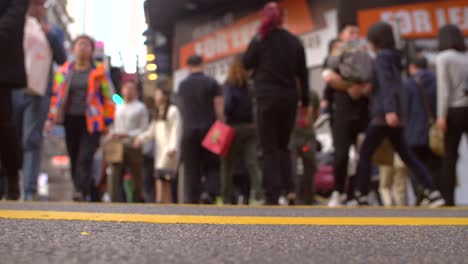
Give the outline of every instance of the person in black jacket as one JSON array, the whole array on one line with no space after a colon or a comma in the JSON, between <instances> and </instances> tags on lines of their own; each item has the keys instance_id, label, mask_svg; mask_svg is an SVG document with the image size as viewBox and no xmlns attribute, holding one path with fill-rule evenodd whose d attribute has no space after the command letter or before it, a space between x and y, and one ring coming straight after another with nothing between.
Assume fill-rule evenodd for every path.
<instances>
[{"instance_id":1,"label":"person in black jacket","mask_svg":"<svg viewBox=\"0 0 468 264\"><path fill-rule=\"evenodd\" d=\"M353 185L349 177L349 154L351 146L356 146L359 134L363 133L368 125L369 117L369 101L367 96L359 95L357 96L350 92L363 85L348 81L342 77L337 69L329 69L325 66L322 76L327 85L328 93L333 95L333 106L331 116L332 124L331 122L334 152L333 170L334 170L335 187L328 205L331 207L341 206L346 200L351 198L349 194L353 193ZM344 24L340 32L339 42L334 44L337 46L330 45L330 56L344 47L353 46L358 46L360 35L358 26L351 24Z\"/></svg>"},{"instance_id":2,"label":"person in black jacket","mask_svg":"<svg viewBox=\"0 0 468 264\"><path fill-rule=\"evenodd\" d=\"M23 42L25 15L29 4L29 0L2 0L0 3L0 56L1 60L0 67L0 157L3 173L3 177L0 176L0 180L6 180L6 198L12 200L16 200L20 198L19 181L19 173L22 163L21 148L20 143L13 118L11 95L13 89L26 86L26 77L24 61ZM4 189L2 184L0 194L3 194Z\"/></svg>"},{"instance_id":3,"label":"person in black jacket","mask_svg":"<svg viewBox=\"0 0 468 264\"><path fill-rule=\"evenodd\" d=\"M215 202L215 198L219 193L219 161L218 157L202 147L202 141L215 121L223 119L223 101L221 88L215 79L208 76L203 73L203 58L198 55L192 55L187 62L190 68L191 74L181 82L177 95L178 103L183 119L182 153L182 158L184 166L184 186L186 186L186 202L191 204L202 203L209 204ZM206 178L203 184L202 178Z\"/></svg>"},{"instance_id":4,"label":"person in black jacket","mask_svg":"<svg viewBox=\"0 0 468 264\"><path fill-rule=\"evenodd\" d=\"M375 74L373 82L371 100L371 122L367 130L365 140L361 148L359 164L357 169L356 188L355 198L348 202L348 206L368 205L367 195L369 191L372 166L371 160L374 153L386 137L388 138L391 144L400 157L404 162L413 172L414 181L423 187L424 191L419 204L425 206L435 207L444 205L445 201L441 196L440 192L436 190L433 181L427 168L421 163L410 149L406 141L404 132L402 91L403 85L401 75L402 68L401 61L401 53L396 50L392 27L388 23L381 22L373 25L369 30L368 35L368 39L377 55L374 64L374 68Z\"/></svg>"},{"instance_id":5,"label":"person in black jacket","mask_svg":"<svg viewBox=\"0 0 468 264\"><path fill-rule=\"evenodd\" d=\"M299 39L281 27L283 22L283 10L275 3L268 3L262 11L263 21L258 34L251 42L243 58L246 69L254 71L255 94L257 105L257 125L260 144L262 152L262 167L267 204L278 204L278 199L282 191L292 192L292 166L288 147L291 134L294 125L299 96L303 108L308 108L309 104L308 79L308 72L306 66L305 51ZM308 109L309 117L312 111Z\"/></svg>"}]
</instances>

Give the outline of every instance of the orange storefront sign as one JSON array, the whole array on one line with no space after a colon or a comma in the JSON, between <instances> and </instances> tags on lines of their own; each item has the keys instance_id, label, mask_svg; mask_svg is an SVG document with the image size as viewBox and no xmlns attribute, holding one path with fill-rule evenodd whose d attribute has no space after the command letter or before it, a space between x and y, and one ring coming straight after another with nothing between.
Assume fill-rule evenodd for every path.
<instances>
[{"instance_id":1,"label":"orange storefront sign","mask_svg":"<svg viewBox=\"0 0 468 264\"><path fill-rule=\"evenodd\" d=\"M363 34L366 34L372 24L381 21L392 23L394 25L399 24L400 31L404 37L411 38L431 38L436 37L440 27L447 24L457 24L467 37L468 35L468 0L453 0L451 1L436 1L419 4L395 6L389 7L363 10L358 12L358 21Z\"/></svg>"},{"instance_id":2,"label":"orange storefront sign","mask_svg":"<svg viewBox=\"0 0 468 264\"><path fill-rule=\"evenodd\" d=\"M180 68L187 66L186 62L189 57L195 54L202 55L205 61L209 62L233 55L242 52L246 49L252 38L256 33L261 21L257 13L255 13L239 20L227 27L203 37L193 42L187 44L181 47L179 61ZM285 0L280 3L286 12L287 16L285 25L287 29L296 34L300 34L312 31L313 27L312 19L308 5L307 0Z\"/></svg>"}]
</instances>

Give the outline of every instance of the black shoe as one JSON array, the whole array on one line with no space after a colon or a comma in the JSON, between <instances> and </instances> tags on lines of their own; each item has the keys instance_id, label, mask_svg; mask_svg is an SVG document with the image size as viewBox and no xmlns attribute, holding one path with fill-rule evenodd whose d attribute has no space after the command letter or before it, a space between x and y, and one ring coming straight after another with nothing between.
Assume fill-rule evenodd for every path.
<instances>
[{"instance_id":1,"label":"black shoe","mask_svg":"<svg viewBox=\"0 0 468 264\"><path fill-rule=\"evenodd\" d=\"M16 177L11 178L13 179L8 179L7 185L7 189L6 200L15 201L19 200L21 195L19 184L19 178L18 176Z\"/></svg>"},{"instance_id":2,"label":"black shoe","mask_svg":"<svg viewBox=\"0 0 468 264\"><path fill-rule=\"evenodd\" d=\"M8 193L6 197L6 200L11 201L18 201L20 198L20 194L18 193Z\"/></svg>"},{"instance_id":3,"label":"black shoe","mask_svg":"<svg viewBox=\"0 0 468 264\"><path fill-rule=\"evenodd\" d=\"M419 204L420 206L434 208L444 206L446 203L444 199L442 197L440 192L436 190L432 191L428 189L425 189L423 193L422 198Z\"/></svg>"},{"instance_id":4,"label":"black shoe","mask_svg":"<svg viewBox=\"0 0 468 264\"><path fill-rule=\"evenodd\" d=\"M346 206L351 207L368 206L369 206L368 196L367 195L363 195L358 193L359 194L356 194L354 198L346 202Z\"/></svg>"},{"instance_id":5,"label":"black shoe","mask_svg":"<svg viewBox=\"0 0 468 264\"><path fill-rule=\"evenodd\" d=\"M287 196L288 205L290 206L294 206L296 203L296 199L297 197L295 193L289 193Z\"/></svg>"},{"instance_id":6,"label":"black shoe","mask_svg":"<svg viewBox=\"0 0 468 264\"><path fill-rule=\"evenodd\" d=\"M78 191L75 191L73 194L73 198L72 196L73 201L77 202L81 202L85 200L82 193Z\"/></svg>"},{"instance_id":7,"label":"black shoe","mask_svg":"<svg viewBox=\"0 0 468 264\"><path fill-rule=\"evenodd\" d=\"M200 199L200 204L206 204L211 205L209 204L214 204L214 200L210 194L206 192L205 192L201 194Z\"/></svg>"}]
</instances>

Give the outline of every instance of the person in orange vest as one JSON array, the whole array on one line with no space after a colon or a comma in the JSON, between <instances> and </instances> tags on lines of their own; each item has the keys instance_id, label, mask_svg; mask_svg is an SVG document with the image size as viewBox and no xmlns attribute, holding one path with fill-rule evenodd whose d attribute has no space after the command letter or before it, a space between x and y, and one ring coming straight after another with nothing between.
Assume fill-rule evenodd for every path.
<instances>
[{"instance_id":1,"label":"person in orange vest","mask_svg":"<svg viewBox=\"0 0 468 264\"><path fill-rule=\"evenodd\" d=\"M67 149L71 163L71 172L75 190L73 200L78 201L99 201L91 173L94 154L99 147L101 135L107 132L108 127L114 120L115 105L112 99L114 89L104 65L93 61L93 54L95 46L94 40L86 35L81 35L74 40L72 46L75 60L66 62L57 72L55 77L48 121L45 129L49 131L55 124L63 124L65 129L65 137Z\"/></svg>"}]
</instances>

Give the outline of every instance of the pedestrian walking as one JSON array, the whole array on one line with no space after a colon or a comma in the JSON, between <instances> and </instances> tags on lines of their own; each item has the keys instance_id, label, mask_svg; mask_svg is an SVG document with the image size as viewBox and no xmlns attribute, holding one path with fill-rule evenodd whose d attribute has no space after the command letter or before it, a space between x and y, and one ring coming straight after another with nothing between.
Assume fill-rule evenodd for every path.
<instances>
[{"instance_id":1,"label":"pedestrian walking","mask_svg":"<svg viewBox=\"0 0 468 264\"><path fill-rule=\"evenodd\" d=\"M114 91L103 63L95 63L92 58L94 50L94 40L86 35L80 35L71 43L75 60L66 62L56 73L48 120L46 124L47 132L56 124L63 124L65 129L65 140L71 163L71 173L75 189L74 200L83 201L99 201L92 174L93 157L100 144L101 135L106 132L113 121L115 108L112 98Z\"/></svg>"},{"instance_id":2,"label":"pedestrian walking","mask_svg":"<svg viewBox=\"0 0 468 264\"><path fill-rule=\"evenodd\" d=\"M435 74L428 69L428 63L426 58L422 54L411 60L409 67L410 77L405 81L403 89L406 101L405 106L406 119L411 122L406 122L405 131L405 137L411 149L419 159L429 170L436 186L440 189L440 181L443 180L441 173L442 171L442 159L434 154L429 145L429 133L431 125L436 121L437 101L437 82ZM413 188L416 196L420 196L422 191Z\"/></svg>"},{"instance_id":3,"label":"pedestrian walking","mask_svg":"<svg viewBox=\"0 0 468 264\"><path fill-rule=\"evenodd\" d=\"M262 158L262 172L267 204L276 205L282 192L293 193L292 171L289 144L291 133L293 129L297 110L298 98L300 98L301 108L308 108L309 104L308 73L306 66L305 51L299 39L282 27L284 18L284 11L275 3L268 3L261 12L262 20L258 33L251 42L243 59L244 65L249 71L253 69L257 111L257 126Z\"/></svg>"},{"instance_id":4,"label":"pedestrian walking","mask_svg":"<svg viewBox=\"0 0 468 264\"><path fill-rule=\"evenodd\" d=\"M13 118L12 91L26 86L27 82L23 46L24 27L25 23L25 17L29 4L29 0L5 0L0 2L0 55L1 59L0 70L0 161L0 181L4 184L0 184L0 194L5 193L6 199L11 200L16 200L20 199L19 172L22 166L22 159L21 144Z\"/></svg>"},{"instance_id":5,"label":"pedestrian walking","mask_svg":"<svg viewBox=\"0 0 468 264\"><path fill-rule=\"evenodd\" d=\"M187 60L191 74L181 82L177 95L178 101L183 120L182 147L182 157L184 168L184 182L187 203L214 203L216 196L219 195L220 183L220 165L218 157L202 147L202 141L209 130L216 120L223 120L223 104L222 91L217 81L203 73L203 58L198 55L194 55Z\"/></svg>"},{"instance_id":6,"label":"pedestrian walking","mask_svg":"<svg viewBox=\"0 0 468 264\"><path fill-rule=\"evenodd\" d=\"M368 33L368 39L377 55L374 63L375 75L372 87L371 104L372 111L371 118L371 122L366 133L366 137L361 148L359 161L357 171L355 198L348 202L348 206L368 205L368 196L372 166L372 156L383 141L388 138L391 144L406 165L414 172L415 182L422 186L424 190L421 205L434 207L446 204L444 200L436 189L428 170L417 158L410 149L404 136L404 123L402 105L402 93L403 85L401 75L402 68L400 52L396 50L395 41L392 28L388 23L381 22L371 26Z\"/></svg>"},{"instance_id":7,"label":"pedestrian walking","mask_svg":"<svg viewBox=\"0 0 468 264\"><path fill-rule=\"evenodd\" d=\"M446 25L440 29L438 37L439 47L440 52L437 58L437 101L438 125L445 133L445 155L443 163L443 179L439 182L442 194L446 200L448 205L455 205L454 195L455 191L457 174L456 169L459 156L458 152L461 138L463 134L468 135L468 123L465 118L468 114L468 54L463 35L459 28L454 25Z\"/></svg>"},{"instance_id":8,"label":"pedestrian walking","mask_svg":"<svg viewBox=\"0 0 468 264\"><path fill-rule=\"evenodd\" d=\"M155 117L148 129L137 137L134 144L137 148L141 144L150 140L154 140L155 152L155 164L154 164L156 179L155 189L156 193L156 202L165 204L174 202L173 196L171 188L171 183L176 180L177 170L180 153L180 146L182 131L182 121L180 113L176 106L170 102L171 93L168 89L158 88L155 93L155 102L156 112Z\"/></svg>"},{"instance_id":9,"label":"pedestrian walking","mask_svg":"<svg viewBox=\"0 0 468 264\"><path fill-rule=\"evenodd\" d=\"M347 185L350 189L348 167L349 169L349 154L351 146L355 146L358 141L358 136L365 131L369 121L369 101L367 96L350 94L350 91L363 85L353 82L340 75L339 69L330 68L325 62L325 66L322 76L327 84L329 95L332 88L333 90L333 100L331 120L333 142L334 150L333 173L335 181L335 187L328 205L332 207L343 205L345 201L352 197L347 197L346 193L352 193L352 190L346 190ZM340 50L344 50L348 47L359 47L360 34L359 27L353 24L344 24L340 32L339 41L335 47L331 47L329 56L327 61L332 57L336 57Z\"/></svg>"},{"instance_id":10,"label":"pedestrian walking","mask_svg":"<svg viewBox=\"0 0 468 264\"><path fill-rule=\"evenodd\" d=\"M30 5L27 16L25 39L26 68L28 79L28 85L23 89L15 91L13 95L14 114L17 126L21 136L23 153L23 192L24 200L36 200L39 198L37 194L37 181L40 170L43 136L43 128L47 119L52 91L53 69L54 63L61 65L65 62L67 57L64 45L64 35L62 30L58 26L49 24L46 18L46 10L44 0L33 0Z\"/></svg>"},{"instance_id":11,"label":"pedestrian walking","mask_svg":"<svg viewBox=\"0 0 468 264\"><path fill-rule=\"evenodd\" d=\"M253 192L253 196L257 201L263 199L263 191L261 174L258 165L256 128L254 123L253 100L249 86L249 74L243 65L241 57L236 57L231 64L224 91L224 112L227 124L234 128L235 134L230 150L226 157L222 159L221 172L221 191L224 203L229 204L234 203L238 200L234 196L234 177L241 175L246 171L249 177L246 179L250 181L250 185ZM244 199L248 200L246 196Z\"/></svg>"},{"instance_id":12,"label":"pedestrian walking","mask_svg":"<svg viewBox=\"0 0 468 264\"><path fill-rule=\"evenodd\" d=\"M315 194L315 174L317 170L317 159L316 161L317 147L316 136L314 124L318 116L320 106L319 97L315 91L310 91L311 111L313 114L307 122L303 122L300 112L300 110L298 115L296 124L292 134L290 146L292 157L292 165L294 184L294 191L296 195L295 200L291 200L290 203L311 205L316 203ZM298 168L298 162L301 161L302 173L299 173Z\"/></svg>"},{"instance_id":13,"label":"pedestrian walking","mask_svg":"<svg viewBox=\"0 0 468 264\"><path fill-rule=\"evenodd\" d=\"M143 202L143 152L140 146L134 148L133 141L137 136L147 129L148 125L148 112L145 105L138 99L137 83L132 80L126 82L122 85L121 92L125 103L116 106L115 118L113 127L111 131L110 136L113 144L121 144L122 153L121 160L112 164L111 168L112 172L108 177L107 186L112 202L121 202L122 184L124 172L129 171L132 177L133 186L132 190L134 199L134 202Z\"/></svg>"}]
</instances>

